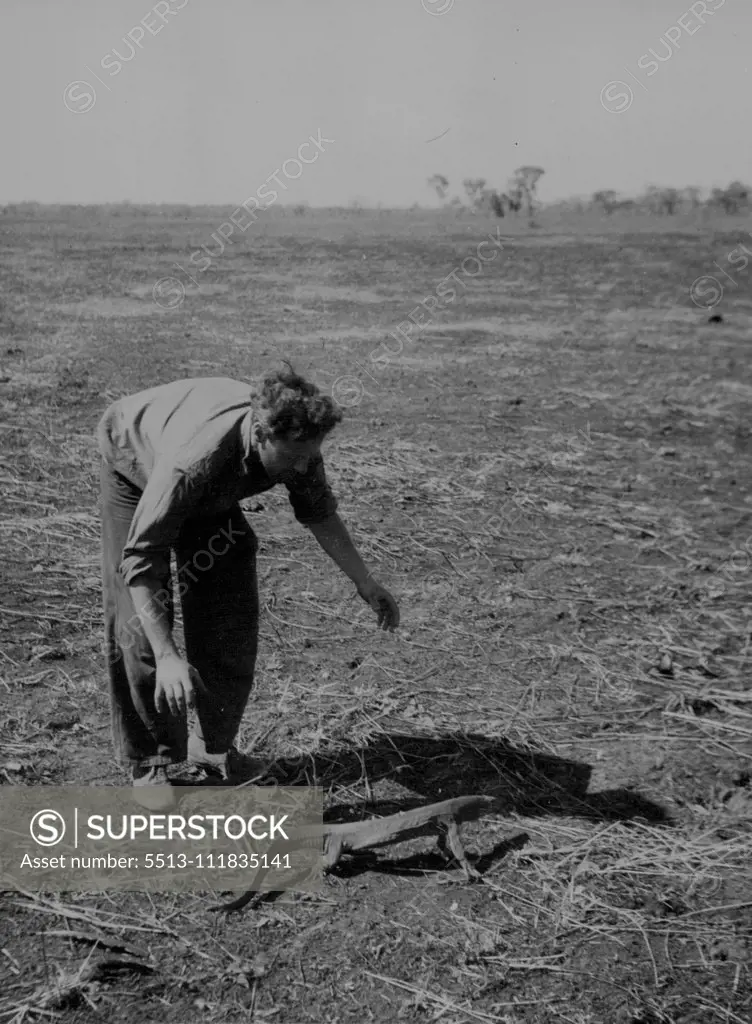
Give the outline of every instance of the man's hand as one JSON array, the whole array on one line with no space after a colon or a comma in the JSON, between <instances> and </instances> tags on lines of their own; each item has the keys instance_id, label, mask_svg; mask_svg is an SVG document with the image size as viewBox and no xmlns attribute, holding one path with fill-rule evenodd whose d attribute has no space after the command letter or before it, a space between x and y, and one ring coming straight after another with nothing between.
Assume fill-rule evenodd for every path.
<instances>
[{"instance_id":1,"label":"man's hand","mask_svg":"<svg viewBox=\"0 0 752 1024\"><path fill-rule=\"evenodd\" d=\"M157 661L156 674L155 707L158 712L169 710L174 716L185 715L187 707L195 707L196 690L200 689L205 695L206 688L197 671L184 659L175 655L169 655Z\"/></svg>"},{"instance_id":2,"label":"man's hand","mask_svg":"<svg viewBox=\"0 0 752 1024\"><path fill-rule=\"evenodd\" d=\"M358 592L363 600L370 605L373 610L377 612L379 629L392 631L399 626L400 617L399 608L395 599L389 591L375 581L371 580L358 586Z\"/></svg>"},{"instance_id":3,"label":"man's hand","mask_svg":"<svg viewBox=\"0 0 752 1024\"><path fill-rule=\"evenodd\" d=\"M381 629L391 631L398 626L400 617L397 603L392 595L383 587L371 578L344 525L338 515L334 513L327 520L310 525L311 531L322 548L354 583L360 596L377 612L378 624Z\"/></svg>"}]
</instances>

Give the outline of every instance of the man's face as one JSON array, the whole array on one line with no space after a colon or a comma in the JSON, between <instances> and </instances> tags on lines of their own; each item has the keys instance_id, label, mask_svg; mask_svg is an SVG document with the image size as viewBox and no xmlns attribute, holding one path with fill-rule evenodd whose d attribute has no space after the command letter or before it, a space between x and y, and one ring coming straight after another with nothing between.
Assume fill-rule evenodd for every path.
<instances>
[{"instance_id":1,"label":"man's face","mask_svg":"<svg viewBox=\"0 0 752 1024\"><path fill-rule=\"evenodd\" d=\"M300 474L305 473L309 466L310 462L319 456L323 439L304 441L294 441L287 438L279 438L258 441L257 448L261 461L269 477L273 480L283 482L293 474Z\"/></svg>"}]
</instances>

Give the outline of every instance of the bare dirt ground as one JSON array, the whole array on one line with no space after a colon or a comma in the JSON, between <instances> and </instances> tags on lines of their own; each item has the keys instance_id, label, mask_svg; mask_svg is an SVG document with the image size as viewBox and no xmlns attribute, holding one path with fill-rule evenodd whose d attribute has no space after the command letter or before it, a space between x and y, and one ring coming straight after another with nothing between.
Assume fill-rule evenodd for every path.
<instances>
[{"instance_id":1,"label":"bare dirt ground","mask_svg":"<svg viewBox=\"0 0 752 1024\"><path fill-rule=\"evenodd\" d=\"M535 232L507 222L401 215L293 217L273 210L198 275L187 259L225 219L215 210L179 217L77 211L40 218L5 214L0 225L0 480L2 484L0 636L0 782L6 786L126 783L112 758L100 641L95 423L109 399L184 375L253 376L285 356L348 404L346 420L325 447L327 469L344 517L365 558L402 603L403 627L391 637L376 632L372 613L294 519L284 496L271 491L247 513L261 540L262 641L256 689L241 736L281 782L323 785L330 814L347 818L478 791L503 798L504 812L465 827L484 882L470 886L421 839L353 859L328 878L323 895L292 894L228 918L206 912L218 895L0 893L0 1021L225 1022L523 1022L527 1024L743 1024L752 1020L750 611L752 319L749 272L726 261L748 232L732 222L665 230L545 225ZM498 228L503 246L473 279L457 269L461 287L377 369L369 356L393 330ZM718 324L688 297L692 282L707 274L724 283ZM153 302L154 282L174 274L188 289L166 284Z\"/></svg>"}]
</instances>

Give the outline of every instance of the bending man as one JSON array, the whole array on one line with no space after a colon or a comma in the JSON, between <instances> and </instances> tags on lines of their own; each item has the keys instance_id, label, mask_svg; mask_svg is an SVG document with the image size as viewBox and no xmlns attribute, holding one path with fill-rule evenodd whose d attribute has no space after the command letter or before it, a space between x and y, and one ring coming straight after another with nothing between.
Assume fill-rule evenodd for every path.
<instances>
[{"instance_id":1,"label":"bending man","mask_svg":"<svg viewBox=\"0 0 752 1024\"><path fill-rule=\"evenodd\" d=\"M185 760L227 780L241 776L245 765L234 743L253 682L258 637L257 540L238 503L282 483L287 489L294 514L356 586L361 597L376 611L380 628L393 630L400 622L395 598L370 575L336 512L337 503L326 480L320 445L342 417L332 402L312 384L290 370L267 376L259 387L221 377L181 380L120 399L108 408L100 423L103 598L114 748L118 761L129 765L142 802L159 810L175 803L166 767ZM171 552L175 553L187 658L180 656L173 638ZM187 707L196 707L197 729L187 736Z\"/></svg>"}]
</instances>

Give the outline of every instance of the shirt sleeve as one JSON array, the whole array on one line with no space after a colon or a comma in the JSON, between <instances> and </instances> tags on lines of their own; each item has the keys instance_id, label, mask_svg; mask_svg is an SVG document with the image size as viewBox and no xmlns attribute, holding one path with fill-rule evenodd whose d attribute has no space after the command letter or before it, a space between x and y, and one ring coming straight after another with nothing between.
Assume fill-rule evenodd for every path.
<instances>
[{"instance_id":1,"label":"shirt sleeve","mask_svg":"<svg viewBox=\"0 0 752 1024\"><path fill-rule=\"evenodd\" d=\"M326 479L323 459L320 455L317 459L312 460L306 474L298 474L294 482L286 484L289 494L289 500L298 522L307 527L324 521L336 512L338 503Z\"/></svg>"},{"instance_id":2,"label":"shirt sleeve","mask_svg":"<svg viewBox=\"0 0 752 1024\"><path fill-rule=\"evenodd\" d=\"M123 551L120 567L120 572L128 586L140 575L147 575L161 579L169 577L171 548L176 545L182 525L200 493L196 480L183 470L170 465L156 464L138 504Z\"/></svg>"},{"instance_id":3,"label":"shirt sleeve","mask_svg":"<svg viewBox=\"0 0 752 1024\"><path fill-rule=\"evenodd\" d=\"M169 576L171 549L177 545L182 527L188 518L200 513L202 504L210 505L213 487L232 467L227 442L209 437L198 437L172 453L166 454L155 463L133 517L120 565L120 572L128 586L138 575L148 575L161 579Z\"/></svg>"}]
</instances>

